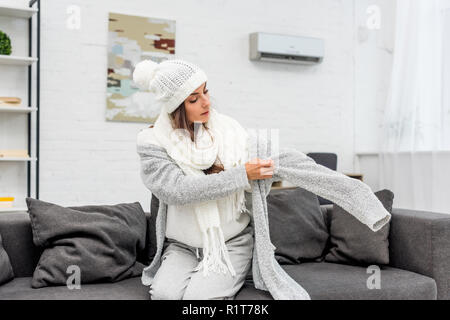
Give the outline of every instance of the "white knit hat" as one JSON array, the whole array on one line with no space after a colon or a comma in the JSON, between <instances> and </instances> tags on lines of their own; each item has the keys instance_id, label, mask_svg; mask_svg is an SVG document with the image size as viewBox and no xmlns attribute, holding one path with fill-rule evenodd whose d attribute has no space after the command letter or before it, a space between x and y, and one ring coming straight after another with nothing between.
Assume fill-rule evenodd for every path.
<instances>
[{"instance_id":1,"label":"white knit hat","mask_svg":"<svg viewBox=\"0 0 450 320\"><path fill-rule=\"evenodd\" d=\"M197 66L189 62L179 59L170 59L164 61L159 64L151 60L144 60L136 64L133 74L133 81L140 89L147 90L156 94L156 100L161 103L165 110L169 113L173 112L186 98L200 86L207 81L207 77L204 71Z\"/></svg>"}]
</instances>

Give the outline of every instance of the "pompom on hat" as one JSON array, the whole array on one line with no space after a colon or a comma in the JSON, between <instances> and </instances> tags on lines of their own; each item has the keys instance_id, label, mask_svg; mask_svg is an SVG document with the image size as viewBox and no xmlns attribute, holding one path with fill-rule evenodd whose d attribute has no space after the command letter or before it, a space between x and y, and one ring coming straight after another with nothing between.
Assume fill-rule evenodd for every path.
<instances>
[{"instance_id":1,"label":"pompom on hat","mask_svg":"<svg viewBox=\"0 0 450 320\"><path fill-rule=\"evenodd\" d=\"M149 60L143 60L136 64L133 73L133 81L141 90L148 90L156 94L156 99L168 113L172 112L193 92L205 82L207 81L207 77L204 71L194 64L180 59L170 59L159 63Z\"/></svg>"}]
</instances>

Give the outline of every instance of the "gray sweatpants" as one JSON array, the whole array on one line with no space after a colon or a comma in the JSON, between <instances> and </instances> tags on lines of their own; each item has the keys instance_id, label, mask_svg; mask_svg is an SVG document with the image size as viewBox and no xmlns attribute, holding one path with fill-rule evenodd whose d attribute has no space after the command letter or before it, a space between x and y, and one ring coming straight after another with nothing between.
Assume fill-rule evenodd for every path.
<instances>
[{"instance_id":1,"label":"gray sweatpants","mask_svg":"<svg viewBox=\"0 0 450 320\"><path fill-rule=\"evenodd\" d=\"M230 260L236 272L234 278L228 271L226 274L210 271L209 276L203 277L203 270L193 271L203 257L203 249L190 246L171 238L166 238L161 259L161 264L156 273L153 282L150 287L151 300L206 300L213 299L232 300L243 285L246 279L251 273L251 269L254 241L254 232L253 227L250 223L243 231L234 237L226 241L226 245L229 253Z\"/></svg>"}]
</instances>

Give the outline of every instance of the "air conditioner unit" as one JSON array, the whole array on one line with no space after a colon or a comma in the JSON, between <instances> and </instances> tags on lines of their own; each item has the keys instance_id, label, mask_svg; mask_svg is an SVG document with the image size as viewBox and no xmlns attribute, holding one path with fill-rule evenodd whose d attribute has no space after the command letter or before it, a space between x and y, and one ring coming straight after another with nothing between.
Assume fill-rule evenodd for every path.
<instances>
[{"instance_id":1,"label":"air conditioner unit","mask_svg":"<svg viewBox=\"0 0 450 320\"><path fill-rule=\"evenodd\" d=\"M322 62L324 55L324 43L323 39L299 36L254 32L256 33L250 33L249 41L250 39L250 60L259 61L265 61L298 64L305 64L310 65L320 63Z\"/></svg>"}]
</instances>

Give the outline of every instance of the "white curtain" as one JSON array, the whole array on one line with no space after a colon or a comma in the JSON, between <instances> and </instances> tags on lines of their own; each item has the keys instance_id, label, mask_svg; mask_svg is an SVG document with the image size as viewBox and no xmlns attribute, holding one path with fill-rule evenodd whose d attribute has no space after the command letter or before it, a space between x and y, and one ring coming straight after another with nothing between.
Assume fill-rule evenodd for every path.
<instances>
[{"instance_id":1,"label":"white curtain","mask_svg":"<svg viewBox=\"0 0 450 320\"><path fill-rule=\"evenodd\" d=\"M397 0L396 15L396 25L393 64L390 87L381 130L379 152L379 178L380 188L388 188L395 193L394 207L450 213L450 21L450 0Z\"/></svg>"}]
</instances>

